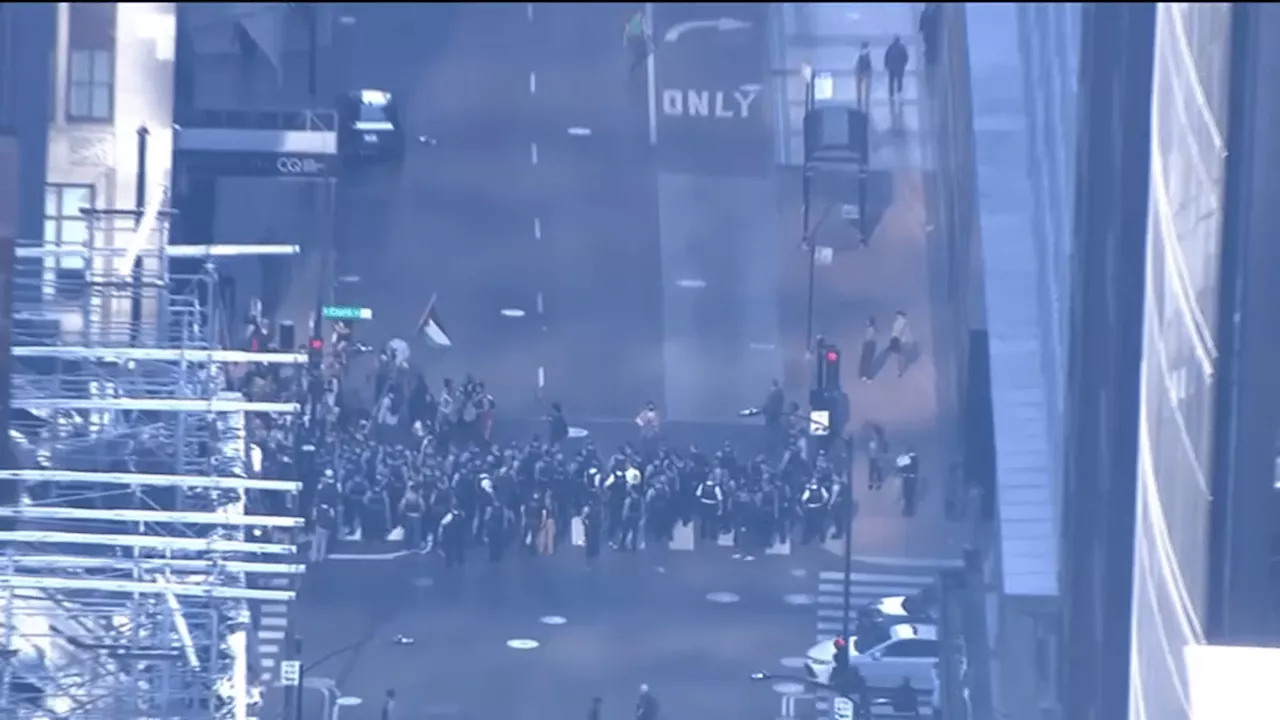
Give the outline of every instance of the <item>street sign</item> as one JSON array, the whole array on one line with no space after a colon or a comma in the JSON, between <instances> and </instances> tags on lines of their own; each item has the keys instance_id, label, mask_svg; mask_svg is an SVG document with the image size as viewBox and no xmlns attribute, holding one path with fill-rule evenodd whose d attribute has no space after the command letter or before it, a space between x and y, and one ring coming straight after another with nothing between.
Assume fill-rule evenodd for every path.
<instances>
[{"instance_id":1,"label":"street sign","mask_svg":"<svg viewBox=\"0 0 1280 720\"><path fill-rule=\"evenodd\" d=\"M373 317L373 309L356 306L326 305L322 307L322 318L332 320L371 320Z\"/></svg>"},{"instance_id":2,"label":"street sign","mask_svg":"<svg viewBox=\"0 0 1280 720\"><path fill-rule=\"evenodd\" d=\"M845 697L836 697L833 702L833 714L834 720L853 720L854 716L854 706L852 701Z\"/></svg>"},{"instance_id":3,"label":"street sign","mask_svg":"<svg viewBox=\"0 0 1280 720\"><path fill-rule=\"evenodd\" d=\"M285 660L280 663L280 680L282 685L295 687L300 684L301 672L301 663L297 660Z\"/></svg>"}]
</instances>

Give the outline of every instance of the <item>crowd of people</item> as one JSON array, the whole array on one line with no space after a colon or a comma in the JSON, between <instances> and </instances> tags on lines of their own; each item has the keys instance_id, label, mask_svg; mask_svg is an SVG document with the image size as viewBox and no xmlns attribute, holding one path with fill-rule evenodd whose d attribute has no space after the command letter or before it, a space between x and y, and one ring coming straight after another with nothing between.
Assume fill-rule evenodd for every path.
<instances>
[{"instance_id":1,"label":"crowd of people","mask_svg":"<svg viewBox=\"0 0 1280 720\"><path fill-rule=\"evenodd\" d=\"M717 449L678 448L663 441L657 407L648 404L636 417L636 440L610 451L596 446L590 438L570 439L562 410L552 403L545 434L523 443L495 443L492 432L497 404L481 382L468 376L460 384L446 378L437 393L390 348L380 358L373 409L342 407L334 387L332 432L317 456L316 486L311 496L312 539L309 558L321 562L338 541L402 543L404 550L438 551L449 565L462 565L474 550L497 562L510 552L549 556L568 544L581 546L587 558L596 558L605 547L628 553L671 541L679 524L693 524L699 539L712 541L730 533L743 556L760 554L773 545L793 539L810 544L847 532L853 501L847 479L847 450L832 446L829 452L807 448L803 426L766 420L760 443L768 452L747 458L727 444Z\"/></svg>"}]
</instances>

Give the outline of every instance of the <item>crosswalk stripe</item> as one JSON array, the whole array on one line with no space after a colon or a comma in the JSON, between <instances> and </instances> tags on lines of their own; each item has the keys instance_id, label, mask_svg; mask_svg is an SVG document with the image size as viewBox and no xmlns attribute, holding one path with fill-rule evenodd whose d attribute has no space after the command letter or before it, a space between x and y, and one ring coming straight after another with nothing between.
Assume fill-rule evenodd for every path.
<instances>
[{"instance_id":1,"label":"crosswalk stripe","mask_svg":"<svg viewBox=\"0 0 1280 720\"><path fill-rule=\"evenodd\" d=\"M918 592L925 586L915 585L886 584L873 586L878 590L884 590L886 595L910 595ZM844 590L844 584L830 584L824 583L819 585L819 593L843 594ZM852 585L855 591L869 587L852 582Z\"/></svg>"},{"instance_id":2,"label":"crosswalk stripe","mask_svg":"<svg viewBox=\"0 0 1280 720\"><path fill-rule=\"evenodd\" d=\"M260 623L262 627L287 627L288 623L288 617L262 617Z\"/></svg>"},{"instance_id":3,"label":"crosswalk stripe","mask_svg":"<svg viewBox=\"0 0 1280 720\"><path fill-rule=\"evenodd\" d=\"M789 538L784 541L776 544L766 550L766 554L771 555L791 555L791 544Z\"/></svg>"},{"instance_id":4,"label":"crosswalk stripe","mask_svg":"<svg viewBox=\"0 0 1280 720\"><path fill-rule=\"evenodd\" d=\"M285 639L286 635L285 631L271 630L259 630L256 636L261 640L281 640Z\"/></svg>"},{"instance_id":5,"label":"crosswalk stripe","mask_svg":"<svg viewBox=\"0 0 1280 720\"><path fill-rule=\"evenodd\" d=\"M276 659L269 657L264 657L259 660L262 667L267 668L274 668L277 663Z\"/></svg>"},{"instance_id":6,"label":"crosswalk stripe","mask_svg":"<svg viewBox=\"0 0 1280 720\"><path fill-rule=\"evenodd\" d=\"M269 655L281 653L281 645L264 643L259 645L258 650L261 655Z\"/></svg>"},{"instance_id":7,"label":"crosswalk stripe","mask_svg":"<svg viewBox=\"0 0 1280 720\"><path fill-rule=\"evenodd\" d=\"M283 603L266 603L261 606L261 610L263 614L268 614L287 615L289 611L288 605Z\"/></svg>"},{"instance_id":8,"label":"crosswalk stripe","mask_svg":"<svg viewBox=\"0 0 1280 720\"><path fill-rule=\"evenodd\" d=\"M869 586L863 585L856 588L857 592L861 594L868 594L873 595L877 598L882 597L915 593L919 588L914 589L909 593L903 593L899 587L895 586ZM820 594L817 599L819 604L836 604L844 602L842 594Z\"/></svg>"},{"instance_id":9,"label":"crosswalk stripe","mask_svg":"<svg viewBox=\"0 0 1280 720\"><path fill-rule=\"evenodd\" d=\"M720 534L717 538L717 544L721 547L735 547L736 535L732 532L728 533Z\"/></svg>"},{"instance_id":10,"label":"crosswalk stripe","mask_svg":"<svg viewBox=\"0 0 1280 720\"><path fill-rule=\"evenodd\" d=\"M936 580L935 576L922 574L889 574L859 573L855 572L847 575L852 582L899 583L922 587L934 584ZM823 571L819 572L819 581L829 581L844 582L845 576L844 572Z\"/></svg>"},{"instance_id":11,"label":"crosswalk stripe","mask_svg":"<svg viewBox=\"0 0 1280 720\"><path fill-rule=\"evenodd\" d=\"M860 607L880 599L881 596L871 596L851 595L850 602L851 610L855 610ZM817 614L819 618L843 617L843 611L842 607L818 607ZM830 601L824 604L837 605L843 605L843 599L841 596L837 601Z\"/></svg>"}]
</instances>

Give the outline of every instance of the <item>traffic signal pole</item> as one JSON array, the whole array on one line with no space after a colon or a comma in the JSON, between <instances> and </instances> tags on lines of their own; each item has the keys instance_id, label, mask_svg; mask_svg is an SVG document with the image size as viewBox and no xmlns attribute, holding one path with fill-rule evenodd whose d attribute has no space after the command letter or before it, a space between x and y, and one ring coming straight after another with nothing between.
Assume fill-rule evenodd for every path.
<instances>
[{"instance_id":1,"label":"traffic signal pole","mask_svg":"<svg viewBox=\"0 0 1280 720\"><path fill-rule=\"evenodd\" d=\"M814 317L816 261L817 255L816 244L811 236L811 205L810 201L812 173L809 161L809 149L802 146L801 210L802 232L802 246L806 247L808 254L807 283L806 331L805 337L806 351L812 351L814 340ZM802 70L805 81L805 115L814 109L815 102L815 93L813 68L807 65Z\"/></svg>"}]
</instances>

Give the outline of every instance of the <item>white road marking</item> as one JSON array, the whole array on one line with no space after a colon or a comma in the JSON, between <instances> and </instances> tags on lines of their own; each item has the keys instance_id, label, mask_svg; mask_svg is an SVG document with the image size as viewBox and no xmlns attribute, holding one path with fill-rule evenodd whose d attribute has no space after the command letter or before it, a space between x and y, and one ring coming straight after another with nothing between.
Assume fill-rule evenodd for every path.
<instances>
[{"instance_id":1,"label":"white road marking","mask_svg":"<svg viewBox=\"0 0 1280 720\"><path fill-rule=\"evenodd\" d=\"M539 366L537 370L537 385L541 390L545 385L545 369L543 366Z\"/></svg>"},{"instance_id":2,"label":"white road marking","mask_svg":"<svg viewBox=\"0 0 1280 720\"><path fill-rule=\"evenodd\" d=\"M655 53L649 52L646 62L648 105L649 140L651 145L657 145L657 111L656 76L656 66ZM645 18L653 18L653 3L645 3Z\"/></svg>"},{"instance_id":3,"label":"white road marking","mask_svg":"<svg viewBox=\"0 0 1280 720\"><path fill-rule=\"evenodd\" d=\"M592 129L580 126L574 126L569 128L568 129L568 134L572 136L583 137L592 135Z\"/></svg>"},{"instance_id":4,"label":"white road marking","mask_svg":"<svg viewBox=\"0 0 1280 720\"><path fill-rule=\"evenodd\" d=\"M691 278L689 279L682 279L677 281L676 284L679 287L689 289L703 289L708 285L703 279Z\"/></svg>"},{"instance_id":5,"label":"white road marking","mask_svg":"<svg viewBox=\"0 0 1280 720\"><path fill-rule=\"evenodd\" d=\"M261 609L264 614L288 614L288 605L283 603L269 603L263 605Z\"/></svg>"},{"instance_id":6,"label":"white road marking","mask_svg":"<svg viewBox=\"0 0 1280 720\"><path fill-rule=\"evenodd\" d=\"M876 595L881 597L902 595L901 587L897 586L878 586L858 585L856 591L863 593ZM843 599L842 595L819 595L818 600L819 604L843 604Z\"/></svg>"},{"instance_id":7,"label":"white road marking","mask_svg":"<svg viewBox=\"0 0 1280 720\"><path fill-rule=\"evenodd\" d=\"M263 644L259 646L259 653L265 655L279 653L281 649L280 645L270 644Z\"/></svg>"},{"instance_id":8,"label":"white road marking","mask_svg":"<svg viewBox=\"0 0 1280 720\"><path fill-rule=\"evenodd\" d=\"M536 76L536 72L531 71L529 75L529 90L530 94L536 94L537 88Z\"/></svg>"},{"instance_id":9,"label":"white road marking","mask_svg":"<svg viewBox=\"0 0 1280 720\"><path fill-rule=\"evenodd\" d=\"M883 582L909 584L922 586L934 584L935 580L932 576L917 574L880 574L851 572L848 577L853 582ZM843 582L845 576L844 572L830 571L821 571L818 576L820 581L830 581Z\"/></svg>"},{"instance_id":10,"label":"white road marking","mask_svg":"<svg viewBox=\"0 0 1280 720\"><path fill-rule=\"evenodd\" d=\"M536 142L532 142L530 148L531 146L531 165L538 165L538 147Z\"/></svg>"},{"instance_id":11,"label":"white road marking","mask_svg":"<svg viewBox=\"0 0 1280 720\"><path fill-rule=\"evenodd\" d=\"M536 295L536 310L539 315L544 314L544 297L542 292L538 292Z\"/></svg>"},{"instance_id":12,"label":"white road marking","mask_svg":"<svg viewBox=\"0 0 1280 720\"><path fill-rule=\"evenodd\" d=\"M274 668L277 663L276 659L267 657L259 658L260 665L265 668Z\"/></svg>"},{"instance_id":13,"label":"white road marking","mask_svg":"<svg viewBox=\"0 0 1280 720\"><path fill-rule=\"evenodd\" d=\"M526 8L527 19L531 22L534 18L534 3L527 3Z\"/></svg>"},{"instance_id":14,"label":"white road marking","mask_svg":"<svg viewBox=\"0 0 1280 720\"><path fill-rule=\"evenodd\" d=\"M288 619L284 617L263 617L260 624L264 627L287 627L288 623Z\"/></svg>"},{"instance_id":15,"label":"white road marking","mask_svg":"<svg viewBox=\"0 0 1280 720\"><path fill-rule=\"evenodd\" d=\"M511 649L522 650L530 650L538 648L540 644L538 641L531 639L518 638L507 641L506 645Z\"/></svg>"},{"instance_id":16,"label":"white road marking","mask_svg":"<svg viewBox=\"0 0 1280 720\"><path fill-rule=\"evenodd\" d=\"M260 630L257 634L258 638L262 640L281 640L285 639L286 634L284 631L270 630Z\"/></svg>"},{"instance_id":17,"label":"white road marking","mask_svg":"<svg viewBox=\"0 0 1280 720\"><path fill-rule=\"evenodd\" d=\"M512 318L520 318L525 317L526 313L523 309L515 308L505 308L500 310L500 314L505 317Z\"/></svg>"},{"instance_id":18,"label":"white road marking","mask_svg":"<svg viewBox=\"0 0 1280 720\"><path fill-rule=\"evenodd\" d=\"M534 229L534 238L540 240L542 237L542 228L540 218L535 217L533 221Z\"/></svg>"}]
</instances>

